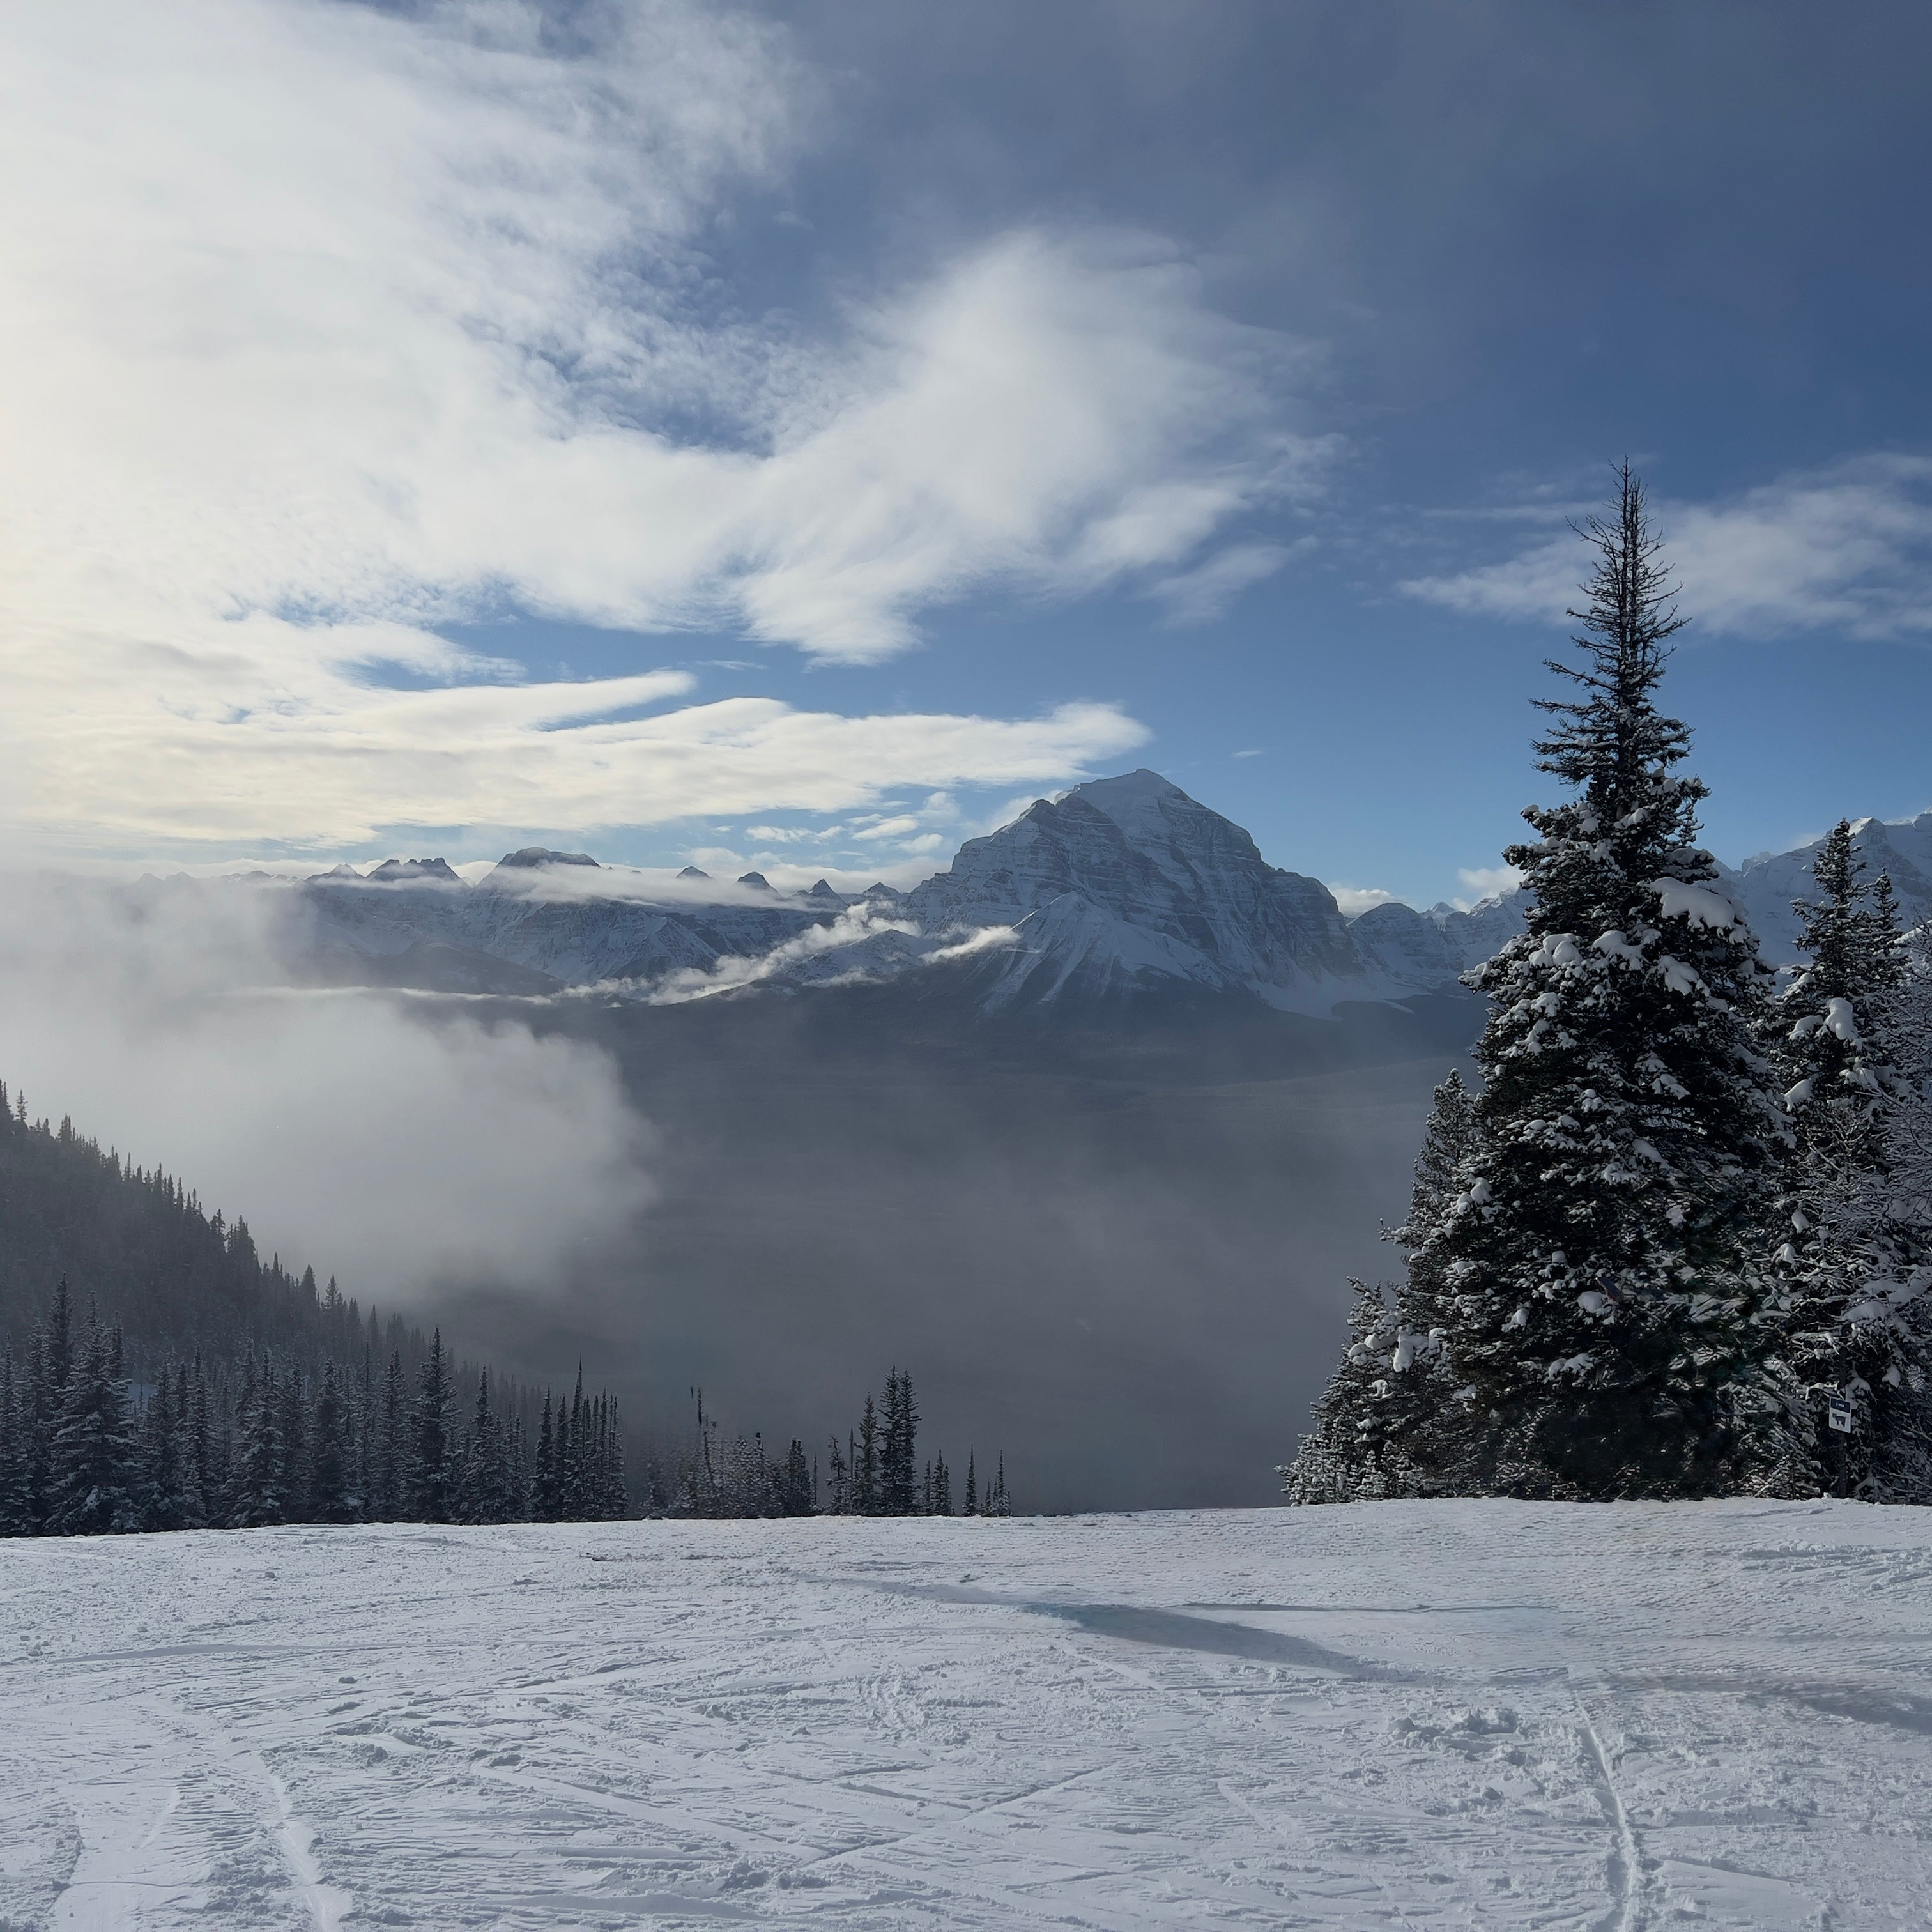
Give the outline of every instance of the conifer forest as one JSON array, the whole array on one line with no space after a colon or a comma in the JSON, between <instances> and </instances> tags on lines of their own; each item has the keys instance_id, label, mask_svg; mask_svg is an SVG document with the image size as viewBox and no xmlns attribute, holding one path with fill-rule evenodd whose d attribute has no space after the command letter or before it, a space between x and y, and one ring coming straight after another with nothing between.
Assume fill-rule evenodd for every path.
<instances>
[{"instance_id":1,"label":"conifer forest","mask_svg":"<svg viewBox=\"0 0 1932 1932\"><path fill-rule=\"evenodd\" d=\"M658 1432L628 1463L616 1402L604 1391L538 1390L456 1358L441 1335L376 1311L258 1254L246 1222L208 1212L176 1178L136 1167L76 1134L70 1120L30 1122L25 1097L0 1090L0 1536L95 1534L296 1523L588 1522L652 1514L717 1517L955 1514L952 1472L942 1455L920 1462L912 1378L896 1367L844 1444L829 1438L822 1466L797 1439L773 1456L759 1434L725 1433L698 1395L694 1428ZM982 1484L970 1454L962 1512L1009 1514L1004 1462ZM64 1261L89 1286L83 1300L62 1271L38 1309L34 1282Z\"/></svg>"}]
</instances>

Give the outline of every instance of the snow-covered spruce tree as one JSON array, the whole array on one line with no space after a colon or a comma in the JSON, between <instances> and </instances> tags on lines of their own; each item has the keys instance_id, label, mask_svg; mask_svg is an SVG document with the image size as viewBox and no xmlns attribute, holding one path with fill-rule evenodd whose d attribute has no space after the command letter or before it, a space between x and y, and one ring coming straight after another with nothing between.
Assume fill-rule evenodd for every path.
<instances>
[{"instance_id":1,"label":"snow-covered spruce tree","mask_svg":"<svg viewBox=\"0 0 1932 1932\"><path fill-rule=\"evenodd\" d=\"M1450 1348L1450 1317L1439 1234L1470 1172L1481 1133L1474 1094L1454 1070L1438 1088L1415 1168L1408 1218L1388 1235L1406 1251L1408 1271L1395 1296L1396 1343L1376 1424L1385 1444L1381 1460L1400 1494L1481 1493L1493 1476L1486 1461L1486 1432L1474 1427Z\"/></svg>"},{"instance_id":2,"label":"snow-covered spruce tree","mask_svg":"<svg viewBox=\"0 0 1932 1932\"><path fill-rule=\"evenodd\" d=\"M1867 882L1848 821L1828 834L1814 862L1816 898L1795 902L1806 963L1774 1005L1772 1046L1797 1146L1781 1208L1786 1222L1777 1256L1790 1286L1780 1353L1789 1381L1790 1434L1773 1484L1780 1493L1932 1502L1932 1349L1924 1298L1932 1285L1932 1127L1926 1083L1932 1011L1924 976L1910 976L1888 878ZM1832 1428L1826 1406L1834 1397L1850 1406L1850 1430Z\"/></svg>"},{"instance_id":3,"label":"snow-covered spruce tree","mask_svg":"<svg viewBox=\"0 0 1932 1932\"><path fill-rule=\"evenodd\" d=\"M74 1351L58 1427L51 1446L49 1529L53 1534L70 1535L126 1532L140 1527L133 1488L134 1446L118 1331L110 1331L92 1310L79 1348Z\"/></svg>"},{"instance_id":4,"label":"snow-covered spruce tree","mask_svg":"<svg viewBox=\"0 0 1932 1932\"><path fill-rule=\"evenodd\" d=\"M1349 1340L1324 1393L1314 1406L1311 1432L1302 1437L1294 1462L1276 1468L1283 1481L1283 1493L1292 1503L1309 1504L1372 1500L1406 1492L1383 1460L1392 1447L1382 1426L1397 1342L1397 1319L1383 1288L1354 1280L1350 1282L1356 1296L1348 1318Z\"/></svg>"},{"instance_id":5,"label":"snow-covered spruce tree","mask_svg":"<svg viewBox=\"0 0 1932 1932\"><path fill-rule=\"evenodd\" d=\"M1282 1468L1285 1495L1297 1503L1334 1502L1432 1494L1480 1492L1487 1484L1481 1432L1474 1428L1447 1347L1448 1316L1438 1237L1448 1210L1460 1192L1478 1133L1474 1095L1454 1070L1439 1087L1416 1164L1408 1220L1387 1234L1409 1255L1407 1278L1393 1294L1355 1282L1349 1345L1314 1412L1315 1430L1303 1440L1295 1463Z\"/></svg>"},{"instance_id":6,"label":"snow-covered spruce tree","mask_svg":"<svg viewBox=\"0 0 1932 1932\"><path fill-rule=\"evenodd\" d=\"M1748 926L1696 841L1702 783L1676 772L1689 752L1689 731L1656 704L1678 617L1640 482L1624 467L1613 510L1582 532L1597 552L1580 622L1581 664L1550 664L1575 691L1540 704L1556 722L1536 746L1540 766L1573 788L1565 802L1525 812L1538 838L1508 849L1531 896L1526 931L1469 978L1493 1003L1476 1055L1484 1077L1477 1142L1439 1230L1412 1252L1444 1285L1445 1344L1501 1490L1530 1496L1605 1498L1720 1494L1761 1482L1773 1402L1768 1349L1776 1288L1763 1246L1785 1133L1769 1066L1756 1048L1769 979Z\"/></svg>"}]
</instances>

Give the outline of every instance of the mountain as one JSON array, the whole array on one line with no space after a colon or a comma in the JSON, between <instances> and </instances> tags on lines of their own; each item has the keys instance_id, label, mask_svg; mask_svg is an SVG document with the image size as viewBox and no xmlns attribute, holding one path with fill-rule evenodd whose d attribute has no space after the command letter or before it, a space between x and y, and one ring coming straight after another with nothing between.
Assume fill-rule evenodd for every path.
<instances>
[{"instance_id":1,"label":"mountain","mask_svg":"<svg viewBox=\"0 0 1932 1932\"><path fill-rule=\"evenodd\" d=\"M1319 880L1268 864L1246 831L1144 769L1036 801L1011 824L964 844L950 868L903 894L880 884L850 896L819 880L803 892L782 893L756 872L726 885L690 868L663 886L582 854L532 848L509 854L473 886L439 859L390 860L364 878L340 866L292 887L280 926L292 972L309 980L518 996L595 985L656 1003L711 992L920 979L924 995L985 1014L1064 1017L1156 999L1325 1016L1342 1003L1399 1000L1445 986L1507 934L1508 916L1385 906L1352 926Z\"/></svg>"},{"instance_id":2,"label":"mountain","mask_svg":"<svg viewBox=\"0 0 1932 1932\"><path fill-rule=\"evenodd\" d=\"M1787 964L1796 955L1797 920L1791 902L1813 896L1816 889L1810 868L1822 837L1788 852L1757 854L1735 871L1723 868L1728 890L1744 908L1767 958ZM1867 866L1868 878L1888 874L1898 897L1904 923L1909 928L1932 922L1932 812L1894 824L1868 817L1853 822L1853 844Z\"/></svg>"},{"instance_id":3,"label":"mountain","mask_svg":"<svg viewBox=\"0 0 1932 1932\"><path fill-rule=\"evenodd\" d=\"M671 881L600 863L589 854L532 847L511 853L473 886L439 858L390 859L364 876L342 866L291 886L255 874L220 886L281 894L277 928L292 976L306 980L515 997L599 986L619 998L661 1004L710 994L903 982L928 1006L1068 1024L1146 1003L1326 1017L1345 1006L1460 992L1459 978L1522 928L1524 897L1512 891L1467 909L1385 902L1349 920L1320 880L1269 864L1246 831L1155 772L1142 769L1036 801L1011 823L962 845L950 866L904 893L878 884L860 894L840 893L821 878L804 892L782 892L755 872L728 884L688 866ZM1792 957L1797 926L1789 902L1808 889L1813 848L1756 856L1722 875L1778 963ZM1859 820L1856 841L1873 872L1888 872L1910 922L1932 920L1932 813L1900 824Z\"/></svg>"}]
</instances>

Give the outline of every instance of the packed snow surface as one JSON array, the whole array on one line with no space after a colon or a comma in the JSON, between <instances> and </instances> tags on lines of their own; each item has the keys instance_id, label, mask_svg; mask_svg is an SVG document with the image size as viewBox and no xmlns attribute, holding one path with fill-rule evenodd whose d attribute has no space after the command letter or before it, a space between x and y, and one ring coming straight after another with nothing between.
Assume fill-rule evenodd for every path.
<instances>
[{"instance_id":1,"label":"packed snow surface","mask_svg":"<svg viewBox=\"0 0 1932 1932\"><path fill-rule=\"evenodd\" d=\"M644 1522L575 1527L301 1528L0 1545L0 1924L13 1928L712 1927L722 1922L879 1928L1249 1926L1850 1928L1924 1925L1932 1878L1932 1512L1840 1504L1564 1507L1484 1502L1056 1520Z\"/></svg>"}]
</instances>

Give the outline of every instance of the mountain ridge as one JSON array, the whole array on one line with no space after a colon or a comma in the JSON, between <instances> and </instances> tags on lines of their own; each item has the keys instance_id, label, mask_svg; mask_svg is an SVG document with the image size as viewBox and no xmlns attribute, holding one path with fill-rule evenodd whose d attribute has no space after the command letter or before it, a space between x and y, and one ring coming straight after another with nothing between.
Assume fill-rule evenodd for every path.
<instances>
[{"instance_id":1,"label":"mountain ridge","mask_svg":"<svg viewBox=\"0 0 1932 1932\"><path fill-rule=\"evenodd\" d=\"M847 894L819 880L805 892L782 892L755 872L727 884L688 867L668 887L636 890L637 876L581 854L530 846L509 854L472 886L440 858L390 858L364 875L340 866L284 889L278 941L294 977L525 998L595 987L650 1004L923 976L933 994L986 1016L1113 1014L1153 994L1322 1017L1346 1002L1392 1002L1460 989L1461 976L1520 930L1526 900L1514 889L1466 909L1386 901L1349 918L1320 880L1270 864L1247 831L1146 767L1036 800L1009 824L964 842L950 865L903 892L880 884ZM1789 902L1808 885L1810 846L1754 856L1719 874L1778 964L1793 956L1797 927ZM1890 873L1910 924L1932 920L1932 812L1905 821L1857 820L1855 840L1872 872ZM262 889L260 874L230 883Z\"/></svg>"}]
</instances>

